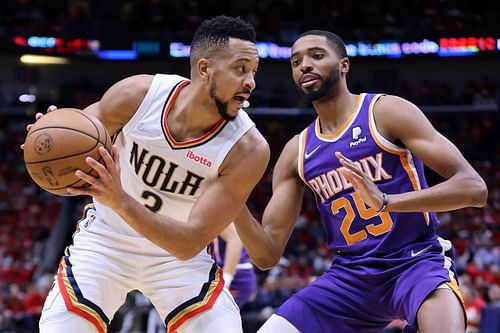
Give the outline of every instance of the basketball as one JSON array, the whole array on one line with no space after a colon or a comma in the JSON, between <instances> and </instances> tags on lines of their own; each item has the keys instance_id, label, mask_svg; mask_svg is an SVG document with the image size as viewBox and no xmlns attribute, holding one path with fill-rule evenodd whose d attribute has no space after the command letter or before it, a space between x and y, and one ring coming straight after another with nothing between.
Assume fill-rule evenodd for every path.
<instances>
[{"instance_id":1,"label":"basketball","mask_svg":"<svg viewBox=\"0 0 500 333\"><path fill-rule=\"evenodd\" d=\"M85 158L89 156L103 164L102 158L97 150L102 145L110 151L111 147L111 139L105 127L97 118L78 109L62 108L48 113L35 122L27 136L24 148L24 160L26 168L33 181L43 189L56 195L67 196L66 188L71 187L79 188L89 186L86 182L75 176L75 171L80 170L90 175L97 176L96 172L85 162Z\"/></svg>"}]
</instances>

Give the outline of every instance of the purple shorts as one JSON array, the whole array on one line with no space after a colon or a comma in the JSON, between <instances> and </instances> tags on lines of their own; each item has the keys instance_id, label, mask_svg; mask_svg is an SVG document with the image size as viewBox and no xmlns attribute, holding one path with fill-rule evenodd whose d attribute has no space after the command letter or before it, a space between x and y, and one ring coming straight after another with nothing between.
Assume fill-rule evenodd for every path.
<instances>
[{"instance_id":1,"label":"purple shorts","mask_svg":"<svg viewBox=\"0 0 500 333\"><path fill-rule=\"evenodd\" d=\"M257 286L256 285L256 276L255 272L253 268L247 269L238 269L231 283L230 287L230 291L234 298L237 304L240 308L249 301L251 297L255 294Z\"/></svg>"},{"instance_id":2,"label":"purple shorts","mask_svg":"<svg viewBox=\"0 0 500 333\"><path fill-rule=\"evenodd\" d=\"M358 258L354 259L336 255L330 269L308 286L290 298L275 313L285 318L303 333L339 332L346 333L354 332L379 333L392 319L404 319L411 325L415 325L417 312L426 297L442 283L449 282L456 285L456 276L453 260L454 254L450 242L442 239L436 239L409 245L394 254L382 257ZM457 294L460 299L458 288L452 288Z\"/></svg>"}]
</instances>

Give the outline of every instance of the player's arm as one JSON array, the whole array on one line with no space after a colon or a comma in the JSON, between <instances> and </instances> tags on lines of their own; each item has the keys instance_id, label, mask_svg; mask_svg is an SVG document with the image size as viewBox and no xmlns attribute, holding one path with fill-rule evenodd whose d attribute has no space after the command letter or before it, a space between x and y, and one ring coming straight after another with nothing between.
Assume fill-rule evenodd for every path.
<instances>
[{"instance_id":1,"label":"player's arm","mask_svg":"<svg viewBox=\"0 0 500 333\"><path fill-rule=\"evenodd\" d=\"M153 75L134 75L126 78L112 85L102 96L101 100L86 107L84 111L90 113L99 119L103 124L110 135L113 135L129 121L135 113L142 102L150 86L153 79ZM52 112L58 109L55 105L50 105L46 112ZM35 120L39 119L45 114L38 112L35 116ZM32 129L33 124L28 124L26 128L28 132ZM21 147L23 149L24 143Z\"/></svg>"},{"instance_id":2,"label":"player's arm","mask_svg":"<svg viewBox=\"0 0 500 333\"><path fill-rule=\"evenodd\" d=\"M269 269L275 266L278 262L283 253L301 209L305 185L298 176L297 167L298 135L287 143L276 164L274 169L272 185L273 189L273 193L271 198L265 209L261 224L254 218L246 207L241 213L235 221L236 228L243 242L245 247L254 264L261 269Z\"/></svg>"},{"instance_id":3,"label":"player's arm","mask_svg":"<svg viewBox=\"0 0 500 333\"><path fill-rule=\"evenodd\" d=\"M487 197L487 189L484 181L465 159L456 146L436 130L418 107L404 99L394 96L384 96L374 105L374 115L377 128L384 137L393 143L399 141L426 165L445 179L444 181L427 189L397 194L392 194L388 196L387 210L401 212L430 211L448 211L470 206L475 207L484 207ZM382 196L378 189L372 189L372 195L362 196L364 200L376 209L382 206ZM360 175L356 175L351 163L342 157L340 162L354 173L349 176L349 180L356 188L360 186Z\"/></svg>"},{"instance_id":4,"label":"player's arm","mask_svg":"<svg viewBox=\"0 0 500 333\"><path fill-rule=\"evenodd\" d=\"M269 160L269 146L256 128L252 128L240 139L227 155L219 170L219 175L198 199L194 205L186 223L152 212L141 203L123 191L120 180L120 171L118 151L117 147L113 146L111 155L104 149L99 149L104 162L104 166L93 159L88 158L87 163L98 172L99 178L89 176L80 171L76 171L79 177L93 186L87 188L69 189L70 193L80 195L91 195L101 203L111 208L125 220L132 228L145 237L181 260L186 260L193 257L201 251L234 220L242 209L253 188L262 176Z\"/></svg>"},{"instance_id":5,"label":"player's arm","mask_svg":"<svg viewBox=\"0 0 500 333\"><path fill-rule=\"evenodd\" d=\"M224 261L223 267L224 277L225 283L229 286L235 274L236 274L237 266L240 261L241 253L243 249L243 244L237 233L237 232L233 223L231 223L223 230L219 236L226 242Z\"/></svg>"},{"instance_id":6,"label":"player's arm","mask_svg":"<svg viewBox=\"0 0 500 333\"><path fill-rule=\"evenodd\" d=\"M142 102L153 80L154 76L150 75L135 75L126 78L115 83L107 90L99 101L86 107L84 111L90 113L99 119L107 129L110 135L114 134L126 124L130 120L137 110Z\"/></svg>"}]
</instances>

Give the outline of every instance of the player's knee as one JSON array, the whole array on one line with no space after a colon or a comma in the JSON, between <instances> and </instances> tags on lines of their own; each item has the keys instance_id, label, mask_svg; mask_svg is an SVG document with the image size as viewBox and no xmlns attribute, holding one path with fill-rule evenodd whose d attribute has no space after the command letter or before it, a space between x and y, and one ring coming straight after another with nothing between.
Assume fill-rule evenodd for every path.
<instances>
[{"instance_id":1,"label":"player's knee","mask_svg":"<svg viewBox=\"0 0 500 333\"><path fill-rule=\"evenodd\" d=\"M417 315L419 333L463 333L465 330L465 319L463 307L456 294L450 289L437 289L424 301Z\"/></svg>"}]
</instances>

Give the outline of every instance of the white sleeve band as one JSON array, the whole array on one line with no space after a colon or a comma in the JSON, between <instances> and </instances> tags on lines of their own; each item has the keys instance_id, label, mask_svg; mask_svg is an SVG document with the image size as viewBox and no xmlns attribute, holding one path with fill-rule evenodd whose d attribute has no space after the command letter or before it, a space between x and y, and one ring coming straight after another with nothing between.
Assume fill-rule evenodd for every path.
<instances>
[{"instance_id":1,"label":"white sleeve band","mask_svg":"<svg viewBox=\"0 0 500 333\"><path fill-rule=\"evenodd\" d=\"M228 273L224 272L223 273L223 278L225 282L225 286L229 288L234 277L234 276Z\"/></svg>"}]
</instances>

